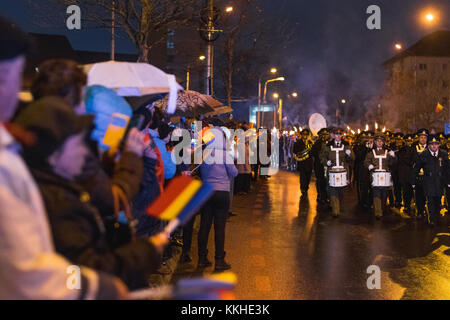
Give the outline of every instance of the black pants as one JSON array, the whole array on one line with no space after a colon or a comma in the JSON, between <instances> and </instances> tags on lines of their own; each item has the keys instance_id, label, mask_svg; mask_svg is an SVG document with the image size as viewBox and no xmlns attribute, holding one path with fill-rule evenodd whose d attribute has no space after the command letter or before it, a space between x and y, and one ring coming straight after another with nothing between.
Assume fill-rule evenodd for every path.
<instances>
[{"instance_id":1,"label":"black pants","mask_svg":"<svg viewBox=\"0 0 450 320\"><path fill-rule=\"evenodd\" d=\"M201 212L201 219L200 228L198 236L198 250L199 258L206 258L208 253L207 248L209 233L214 222L215 240L215 259L223 259L225 256L224 246L225 242L225 229L229 208L230 197L229 192L223 191L216 191L214 194L204 206Z\"/></svg>"},{"instance_id":2,"label":"black pants","mask_svg":"<svg viewBox=\"0 0 450 320\"><path fill-rule=\"evenodd\" d=\"M422 182L417 182L415 189L415 199L417 211L418 216L419 215L423 215L425 212L426 197L425 196Z\"/></svg>"},{"instance_id":3,"label":"black pants","mask_svg":"<svg viewBox=\"0 0 450 320\"><path fill-rule=\"evenodd\" d=\"M312 174L312 170L313 169L300 167L299 169L300 173L300 186L302 193L302 194L306 194L309 188L309 186Z\"/></svg>"},{"instance_id":4,"label":"black pants","mask_svg":"<svg viewBox=\"0 0 450 320\"><path fill-rule=\"evenodd\" d=\"M396 206L400 206L402 201L402 197L401 186L399 178L397 173L392 172L393 185L393 189L394 197L395 201L391 204L395 204Z\"/></svg>"},{"instance_id":5,"label":"black pants","mask_svg":"<svg viewBox=\"0 0 450 320\"><path fill-rule=\"evenodd\" d=\"M244 192L248 193L250 190L251 178L251 174L240 174L235 178L234 193L236 194L240 192Z\"/></svg>"},{"instance_id":6,"label":"black pants","mask_svg":"<svg viewBox=\"0 0 450 320\"><path fill-rule=\"evenodd\" d=\"M413 196L413 190L411 184L408 182L403 182L400 184L401 190L400 190L402 197L401 199L400 197L400 202L403 197L403 206L408 209L411 207L411 204Z\"/></svg>"},{"instance_id":7,"label":"black pants","mask_svg":"<svg viewBox=\"0 0 450 320\"><path fill-rule=\"evenodd\" d=\"M427 197L427 202L429 214L429 222L435 223L436 224L438 222L438 218L440 214L441 204L441 196L437 196L433 197Z\"/></svg>"},{"instance_id":8,"label":"black pants","mask_svg":"<svg viewBox=\"0 0 450 320\"><path fill-rule=\"evenodd\" d=\"M188 223L184 225L183 230L183 246L182 250L183 254L187 254L190 253L192 241L193 231L194 224L196 215L194 215Z\"/></svg>"},{"instance_id":9,"label":"black pants","mask_svg":"<svg viewBox=\"0 0 450 320\"><path fill-rule=\"evenodd\" d=\"M315 166L314 170L316 179L316 187L318 195L317 200L322 201L327 201L328 197L327 190L327 185L328 183L326 179L325 174L323 167L319 166Z\"/></svg>"},{"instance_id":10,"label":"black pants","mask_svg":"<svg viewBox=\"0 0 450 320\"><path fill-rule=\"evenodd\" d=\"M372 206L373 202L373 195L371 186L370 177L363 176L359 176L359 188L361 204L364 206L368 207Z\"/></svg>"}]
</instances>

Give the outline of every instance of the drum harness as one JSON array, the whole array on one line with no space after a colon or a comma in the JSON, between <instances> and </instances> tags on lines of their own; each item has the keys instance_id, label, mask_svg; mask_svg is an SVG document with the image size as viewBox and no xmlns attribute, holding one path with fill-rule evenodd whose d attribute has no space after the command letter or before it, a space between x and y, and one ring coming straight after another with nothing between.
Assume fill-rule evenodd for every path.
<instances>
[{"instance_id":1,"label":"drum harness","mask_svg":"<svg viewBox=\"0 0 450 320\"><path fill-rule=\"evenodd\" d=\"M340 167L340 163L339 152L344 150L344 146L343 145L339 148L335 148L332 146L330 146L332 152L333 150L336 154L336 166L335 166L332 168L338 169L342 169L345 167L341 166Z\"/></svg>"},{"instance_id":2,"label":"drum harness","mask_svg":"<svg viewBox=\"0 0 450 320\"><path fill-rule=\"evenodd\" d=\"M375 150L373 149L372 151L375 158L376 159L378 159L379 163L379 169L376 171L387 171L383 169L382 164L382 160L387 158L387 152L389 151L385 150L385 154L383 155L377 155Z\"/></svg>"}]
</instances>

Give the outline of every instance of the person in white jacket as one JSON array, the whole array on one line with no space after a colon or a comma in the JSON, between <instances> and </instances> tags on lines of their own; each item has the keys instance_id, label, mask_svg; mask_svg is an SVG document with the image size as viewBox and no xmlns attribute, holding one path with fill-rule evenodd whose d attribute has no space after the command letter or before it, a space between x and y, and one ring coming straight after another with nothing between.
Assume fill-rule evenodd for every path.
<instances>
[{"instance_id":1,"label":"person in white jacket","mask_svg":"<svg viewBox=\"0 0 450 320\"><path fill-rule=\"evenodd\" d=\"M8 123L17 108L18 92L21 88L21 78L25 63L25 56L29 48L27 37L10 22L0 18L0 299L59 299L109 299L126 298L128 294L126 286L117 278L80 266L72 266L72 263L55 252L45 209L38 189L19 153L21 147L9 132L16 132Z\"/></svg>"}]
</instances>

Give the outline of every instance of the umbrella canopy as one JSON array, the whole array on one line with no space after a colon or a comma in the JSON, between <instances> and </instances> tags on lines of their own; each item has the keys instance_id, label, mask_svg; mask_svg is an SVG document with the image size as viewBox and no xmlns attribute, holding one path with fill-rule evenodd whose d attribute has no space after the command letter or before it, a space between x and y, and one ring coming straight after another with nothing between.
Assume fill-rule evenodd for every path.
<instances>
[{"instance_id":1,"label":"umbrella canopy","mask_svg":"<svg viewBox=\"0 0 450 320\"><path fill-rule=\"evenodd\" d=\"M216 107L222 106L222 103L215 99L211 97L194 91L188 90L184 90L179 92L176 105L177 111L175 114L181 116L194 116L206 114L212 112L214 112ZM168 104L168 99L167 97L161 100L160 100L155 103L155 107L165 110Z\"/></svg>"},{"instance_id":2,"label":"umbrella canopy","mask_svg":"<svg viewBox=\"0 0 450 320\"><path fill-rule=\"evenodd\" d=\"M230 107L226 106L223 106L219 107L213 109L215 110L204 115L209 116L216 116L225 114L234 112L232 111L234 110Z\"/></svg>"},{"instance_id":3,"label":"umbrella canopy","mask_svg":"<svg viewBox=\"0 0 450 320\"><path fill-rule=\"evenodd\" d=\"M84 70L88 76L88 85L101 85L116 90L119 96L140 96L158 93L169 93L167 113L172 114L175 110L175 102L177 91L183 88L177 83L174 75L167 74L154 66L144 63L135 63L110 61L95 64L85 65Z\"/></svg>"}]
</instances>

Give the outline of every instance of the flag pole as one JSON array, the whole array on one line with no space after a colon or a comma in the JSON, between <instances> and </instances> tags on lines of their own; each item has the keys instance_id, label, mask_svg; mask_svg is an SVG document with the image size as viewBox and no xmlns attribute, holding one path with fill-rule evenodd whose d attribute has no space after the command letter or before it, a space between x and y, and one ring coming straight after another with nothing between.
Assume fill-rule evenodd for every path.
<instances>
[{"instance_id":1,"label":"flag pole","mask_svg":"<svg viewBox=\"0 0 450 320\"><path fill-rule=\"evenodd\" d=\"M111 33L112 31L111 48L111 60L114 61L115 59L115 0L113 0L112 5L112 28Z\"/></svg>"}]
</instances>

